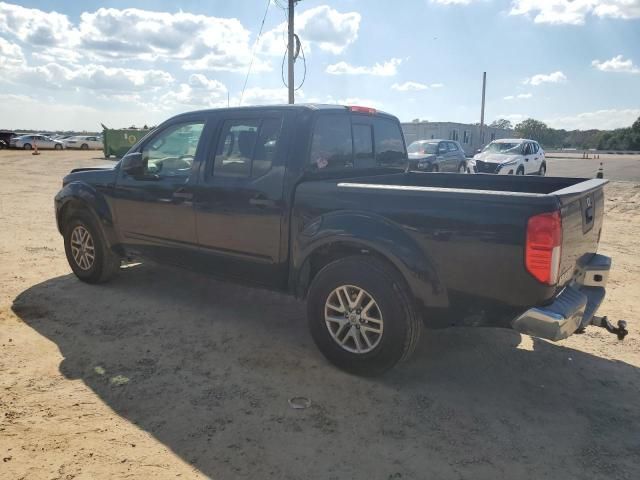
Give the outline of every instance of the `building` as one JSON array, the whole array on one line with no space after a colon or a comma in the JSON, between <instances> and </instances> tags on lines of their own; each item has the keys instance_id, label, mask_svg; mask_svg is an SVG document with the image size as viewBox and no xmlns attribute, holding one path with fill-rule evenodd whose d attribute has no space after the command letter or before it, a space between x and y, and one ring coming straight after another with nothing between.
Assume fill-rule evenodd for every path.
<instances>
[{"instance_id":1,"label":"building","mask_svg":"<svg viewBox=\"0 0 640 480\"><path fill-rule=\"evenodd\" d=\"M437 122L419 121L419 122L401 123L407 145L417 140L442 139L446 139L458 141L467 155L472 155L479 149L491 141L496 139L513 137L514 134L512 130L503 129L484 126L482 137L480 131L480 126L476 125L448 122Z\"/></svg>"}]
</instances>

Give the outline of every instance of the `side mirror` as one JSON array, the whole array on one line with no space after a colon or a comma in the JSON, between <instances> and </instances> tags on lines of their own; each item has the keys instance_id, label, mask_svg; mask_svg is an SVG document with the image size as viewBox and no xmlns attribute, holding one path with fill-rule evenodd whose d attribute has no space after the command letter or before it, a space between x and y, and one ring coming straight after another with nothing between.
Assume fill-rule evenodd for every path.
<instances>
[{"instance_id":1,"label":"side mirror","mask_svg":"<svg viewBox=\"0 0 640 480\"><path fill-rule=\"evenodd\" d=\"M138 152L133 152L124 156L122 160L122 170L129 175L134 176L140 176L144 174L145 165L144 164L142 153Z\"/></svg>"}]
</instances>

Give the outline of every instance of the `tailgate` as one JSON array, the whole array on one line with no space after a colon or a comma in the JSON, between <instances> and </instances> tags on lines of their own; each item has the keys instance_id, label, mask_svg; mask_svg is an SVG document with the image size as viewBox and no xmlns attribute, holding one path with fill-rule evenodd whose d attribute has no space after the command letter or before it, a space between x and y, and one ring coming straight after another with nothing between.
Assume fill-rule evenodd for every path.
<instances>
[{"instance_id":1,"label":"tailgate","mask_svg":"<svg viewBox=\"0 0 640 480\"><path fill-rule=\"evenodd\" d=\"M604 185L608 182L599 178L578 183L553 193L558 197L561 206L562 226L562 243L559 284L563 285L572 278L578 261L587 262L597 251L600 238L604 214Z\"/></svg>"}]
</instances>

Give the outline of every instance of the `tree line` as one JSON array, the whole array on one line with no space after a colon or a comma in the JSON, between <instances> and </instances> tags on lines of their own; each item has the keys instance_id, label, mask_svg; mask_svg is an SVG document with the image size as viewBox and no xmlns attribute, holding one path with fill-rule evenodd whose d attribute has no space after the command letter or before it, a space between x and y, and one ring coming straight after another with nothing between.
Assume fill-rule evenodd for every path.
<instances>
[{"instance_id":1,"label":"tree line","mask_svg":"<svg viewBox=\"0 0 640 480\"><path fill-rule=\"evenodd\" d=\"M543 122L529 118L515 125L514 130L516 136L536 140L546 148L565 148L611 150L640 150L640 116L630 127L611 130L574 130L556 129L549 127ZM512 128L511 122L505 119L498 119L489 126L501 128Z\"/></svg>"}]
</instances>

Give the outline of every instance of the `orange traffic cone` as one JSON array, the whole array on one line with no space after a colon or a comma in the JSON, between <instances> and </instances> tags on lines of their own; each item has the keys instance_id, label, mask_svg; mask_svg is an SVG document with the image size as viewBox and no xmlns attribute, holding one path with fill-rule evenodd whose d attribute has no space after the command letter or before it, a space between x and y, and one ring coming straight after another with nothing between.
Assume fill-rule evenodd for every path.
<instances>
[{"instance_id":1,"label":"orange traffic cone","mask_svg":"<svg viewBox=\"0 0 640 480\"><path fill-rule=\"evenodd\" d=\"M39 151L38 150L37 143L34 142L34 148L35 148L33 152L32 151L32 155L40 155Z\"/></svg>"}]
</instances>

